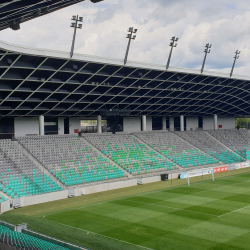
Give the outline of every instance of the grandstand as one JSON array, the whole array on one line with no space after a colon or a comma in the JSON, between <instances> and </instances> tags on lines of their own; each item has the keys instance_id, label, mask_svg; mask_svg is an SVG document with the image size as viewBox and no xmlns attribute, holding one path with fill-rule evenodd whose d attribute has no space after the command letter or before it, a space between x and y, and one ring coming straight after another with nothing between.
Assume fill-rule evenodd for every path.
<instances>
[{"instance_id":1,"label":"grandstand","mask_svg":"<svg viewBox=\"0 0 250 250\"><path fill-rule=\"evenodd\" d=\"M106 245L108 240L121 242L125 244L123 239L127 234L117 227L123 224L122 219L132 211L149 219L154 211L161 217L165 216L166 208L177 210L176 215L170 211L170 215L179 216L180 211L187 213L181 220L191 211L196 215L215 217L229 213L225 207L226 203L219 204L210 192L214 188L212 183L207 192L207 205L212 211L204 212L204 207L198 207L204 198L186 197L186 192L193 192L183 187L171 192L167 205L163 194L165 190L157 196L139 197L131 196L130 192L139 184L154 183L165 188L159 181L169 179L185 185L177 178L195 170L196 175L233 171L249 167L250 151L250 133L245 129L235 129L235 118L239 116L244 117L250 113L248 85L244 83L250 79L242 76L229 77L228 75L205 71L202 75L197 70L170 68L166 71L164 66L127 61L126 66L119 60L76 54L70 59L68 53L22 47L0 41L0 206L2 215L11 220L8 214L14 213L20 221L27 220L33 225L43 225L43 232L47 230L54 235L58 230L65 238L65 231L71 231L72 241L78 244L79 240L73 237L77 229L81 230L77 238L88 237L89 233L82 225L93 229L95 236L79 243L106 249L131 249L117 247L116 243L111 247ZM51 243L51 239L27 234L5 226L0 223L0 242L20 249L82 249L77 247L71 248L68 243L58 244ZM115 197L122 187L126 197L123 201L106 198L112 190ZM88 204L88 198L81 197L95 193L99 203ZM138 242L132 237L134 249L140 249L146 240ZM128 224L126 230L133 227L133 232L144 232L144 227L140 224L140 230ZM144 215L147 205L158 206L159 212L152 209ZM237 190L242 196L246 195L248 186L244 183L244 188ZM97 243L93 243L103 232L106 238ZM70 209L76 207L77 202L82 204L71 213ZM67 201L72 197L79 198L76 202ZM229 204L238 209L242 209L242 205ZM219 197L228 198L227 190ZM47 211L40 217L40 207ZM91 209L85 204L102 207ZM187 202L180 205L179 196ZM103 229L107 224L110 228L108 233ZM196 193L202 192L207 188L201 187ZM12 209L21 207L19 214ZM111 214L114 218L103 219ZM232 197L232 203L239 198ZM48 225L56 231L49 231ZM217 202L218 210L212 202ZM96 194L105 191L106 195ZM238 176L236 184L241 183ZM188 201L193 206L188 208ZM126 212L122 215L123 206ZM46 222L45 217L52 219ZM53 223L57 223L56 230ZM136 212L133 208L141 210ZM220 212L221 206L224 213Z\"/></svg>"}]
</instances>

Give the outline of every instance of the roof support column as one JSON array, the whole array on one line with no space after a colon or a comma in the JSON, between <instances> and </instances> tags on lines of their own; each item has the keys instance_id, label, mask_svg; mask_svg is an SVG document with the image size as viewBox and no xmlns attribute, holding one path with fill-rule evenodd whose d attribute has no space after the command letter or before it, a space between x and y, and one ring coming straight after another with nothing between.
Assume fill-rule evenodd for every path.
<instances>
[{"instance_id":1,"label":"roof support column","mask_svg":"<svg viewBox=\"0 0 250 250\"><path fill-rule=\"evenodd\" d=\"M146 117L144 114L142 117L142 131L146 131Z\"/></svg>"},{"instance_id":2,"label":"roof support column","mask_svg":"<svg viewBox=\"0 0 250 250\"><path fill-rule=\"evenodd\" d=\"M218 130L218 117L215 113L214 118L214 130Z\"/></svg>"},{"instance_id":3,"label":"roof support column","mask_svg":"<svg viewBox=\"0 0 250 250\"><path fill-rule=\"evenodd\" d=\"M99 114L97 117L97 130L98 134L101 134L102 132L102 126L101 122L102 118Z\"/></svg>"},{"instance_id":4,"label":"roof support column","mask_svg":"<svg viewBox=\"0 0 250 250\"><path fill-rule=\"evenodd\" d=\"M184 129L184 117L182 114L180 117L180 129L183 133Z\"/></svg>"},{"instance_id":5,"label":"roof support column","mask_svg":"<svg viewBox=\"0 0 250 250\"><path fill-rule=\"evenodd\" d=\"M39 135L44 135L44 116L40 115L39 118Z\"/></svg>"}]
</instances>

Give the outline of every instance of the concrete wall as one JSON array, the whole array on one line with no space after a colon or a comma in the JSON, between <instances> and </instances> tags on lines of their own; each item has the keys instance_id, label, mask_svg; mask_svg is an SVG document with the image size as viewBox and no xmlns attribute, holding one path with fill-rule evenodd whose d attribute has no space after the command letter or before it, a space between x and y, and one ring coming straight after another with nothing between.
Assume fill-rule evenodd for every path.
<instances>
[{"instance_id":1,"label":"concrete wall","mask_svg":"<svg viewBox=\"0 0 250 250\"><path fill-rule=\"evenodd\" d=\"M208 116L210 117L203 117L203 130L214 130L214 117L212 116Z\"/></svg>"},{"instance_id":2,"label":"concrete wall","mask_svg":"<svg viewBox=\"0 0 250 250\"><path fill-rule=\"evenodd\" d=\"M60 135L64 135L64 118L58 118L58 134Z\"/></svg>"},{"instance_id":3,"label":"concrete wall","mask_svg":"<svg viewBox=\"0 0 250 250\"><path fill-rule=\"evenodd\" d=\"M146 131L152 131L152 117L146 117Z\"/></svg>"},{"instance_id":4,"label":"concrete wall","mask_svg":"<svg viewBox=\"0 0 250 250\"><path fill-rule=\"evenodd\" d=\"M15 136L18 137L22 137L27 135L28 134L34 134L39 135L39 118L15 118L14 121Z\"/></svg>"},{"instance_id":5,"label":"concrete wall","mask_svg":"<svg viewBox=\"0 0 250 250\"><path fill-rule=\"evenodd\" d=\"M126 132L137 132L141 131L141 117L124 117L123 120L123 131Z\"/></svg>"},{"instance_id":6,"label":"concrete wall","mask_svg":"<svg viewBox=\"0 0 250 250\"><path fill-rule=\"evenodd\" d=\"M10 200L6 200L8 201L5 201L1 203L0 202L1 210L1 214L5 212L10 210Z\"/></svg>"},{"instance_id":7,"label":"concrete wall","mask_svg":"<svg viewBox=\"0 0 250 250\"><path fill-rule=\"evenodd\" d=\"M187 131L191 130L191 128L194 130L198 128L198 117L186 117L186 129Z\"/></svg>"},{"instance_id":8,"label":"concrete wall","mask_svg":"<svg viewBox=\"0 0 250 250\"><path fill-rule=\"evenodd\" d=\"M224 117L218 116L218 127L220 130L219 126L222 125L222 129L234 129L235 127L235 117Z\"/></svg>"},{"instance_id":9,"label":"concrete wall","mask_svg":"<svg viewBox=\"0 0 250 250\"><path fill-rule=\"evenodd\" d=\"M104 183L91 186L76 188L75 191L75 196L81 196L83 191L85 195L86 194L89 194L101 192L118 189L128 187L137 185L137 179L132 179L130 180L120 181L108 183Z\"/></svg>"},{"instance_id":10,"label":"concrete wall","mask_svg":"<svg viewBox=\"0 0 250 250\"><path fill-rule=\"evenodd\" d=\"M38 195L24 197L20 197L20 203L21 207L26 206L43 203L57 200L64 199L68 198L68 190L65 190L61 191L49 193Z\"/></svg>"},{"instance_id":11,"label":"concrete wall","mask_svg":"<svg viewBox=\"0 0 250 250\"><path fill-rule=\"evenodd\" d=\"M71 118L70 116L69 121L69 127L70 125L69 130L69 134L75 134L74 131L76 129L78 129L79 131L80 127L80 120L82 119L78 118Z\"/></svg>"},{"instance_id":12,"label":"concrete wall","mask_svg":"<svg viewBox=\"0 0 250 250\"><path fill-rule=\"evenodd\" d=\"M174 117L170 117L169 120L170 131L174 131Z\"/></svg>"}]
</instances>

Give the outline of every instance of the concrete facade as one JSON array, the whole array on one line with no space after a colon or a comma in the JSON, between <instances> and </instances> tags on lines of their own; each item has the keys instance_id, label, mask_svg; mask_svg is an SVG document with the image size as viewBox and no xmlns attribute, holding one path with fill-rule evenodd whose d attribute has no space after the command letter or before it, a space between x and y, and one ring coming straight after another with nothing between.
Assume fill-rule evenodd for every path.
<instances>
[{"instance_id":1,"label":"concrete facade","mask_svg":"<svg viewBox=\"0 0 250 250\"><path fill-rule=\"evenodd\" d=\"M174 117L170 117L169 120L170 131L174 131Z\"/></svg>"},{"instance_id":2,"label":"concrete facade","mask_svg":"<svg viewBox=\"0 0 250 250\"><path fill-rule=\"evenodd\" d=\"M79 130L80 128L80 120L81 120L80 118L76 118L70 117L69 120L69 134L78 134L74 132L76 131L74 130Z\"/></svg>"},{"instance_id":3,"label":"concrete facade","mask_svg":"<svg viewBox=\"0 0 250 250\"><path fill-rule=\"evenodd\" d=\"M28 135L39 135L39 119L38 117L36 118L15 118L14 121L14 125L15 137L22 137Z\"/></svg>"},{"instance_id":4,"label":"concrete facade","mask_svg":"<svg viewBox=\"0 0 250 250\"><path fill-rule=\"evenodd\" d=\"M60 135L64 135L64 118L58 118L58 134Z\"/></svg>"},{"instance_id":5,"label":"concrete facade","mask_svg":"<svg viewBox=\"0 0 250 250\"><path fill-rule=\"evenodd\" d=\"M186 130L189 131L192 129L192 130L196 130L198 127L198 117L186 117Z\"/></svg>"},{"instance_id":6,"label":"concrete facade","mask_svg":"<svg viewBox=\"0 0 250 250\"><path fill-rule=\"evenodd\" d=\"M235 127L235 117L226 117L218 116L218 128L221 129L234 129ZM222 128L220 127L221 125L222 127Z\"/></svg>"},{"instance_id":7,"label":"concrete facade","mask_svg":"<svg viewBox=\"0 0 250 250\"><path fill-rule=\"evenodd\" d=\"M235 127L235 117L231 116L227 117L218 116L218 128L220 129L234 129ZM203 117L203 130L214 130L214 116L210 116L208 117ZM222 128L221 127L222 125Z\"/></svg>"},{"instance_id":8,"label":"concrete facade","mask_svg":"<svg viewBox=\"0 0 250 250\"><path fill-rule=\"evenodd\" d=\"M146 124L146 131L152 131L152 117L147 117Z\"/></svg>"},{"instance_id":9,"label":"concrete facade","mask_svg":"<svg viewBox=\"0 0 250 250\"><path fill-rule=\"evenodd\" d=\"M137 132L141 131L141 117L124 117L123 120L123 131L126 132Z\"/></svg>"}]
</instances>

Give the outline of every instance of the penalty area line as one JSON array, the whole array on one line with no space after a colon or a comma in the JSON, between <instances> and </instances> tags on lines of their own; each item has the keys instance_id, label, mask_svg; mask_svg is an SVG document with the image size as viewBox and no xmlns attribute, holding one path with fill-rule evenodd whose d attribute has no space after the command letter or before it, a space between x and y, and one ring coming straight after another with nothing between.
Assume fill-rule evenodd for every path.
<instances>
[{"instance_id":1,"label":"penalty area line","mask_svg":"<svg viewBox=\"0 0 250 250\"><path fill-rule=\"evenodd\" d=\"M93 232L92 232L88 230L83 229L75 227L65 224L57 222L50 220L44 218L43 220L44 220L55 223L60 225L65 226L76 229L93 234L106 238L121 242L127 244L132 245L145 249L149 250L153 250L155 249L145 247L140 245L138 245L128 242L124 241L114 238L100 234Z\"/></svg>"},{"instance_id":2,"label":"penalty area line","mask_svg":"<svg viewBox=\"0 0 250 250\"><path fill-rule=\"evenodd\" d=\"M245 207L229 212L224 214L223 214L219 216L216 217L222 217L229 214L239 211L241 211L242 210L250 207L250 205Z\"/></svg>"}]
</instances>

